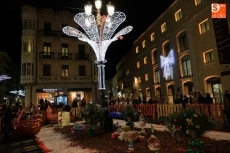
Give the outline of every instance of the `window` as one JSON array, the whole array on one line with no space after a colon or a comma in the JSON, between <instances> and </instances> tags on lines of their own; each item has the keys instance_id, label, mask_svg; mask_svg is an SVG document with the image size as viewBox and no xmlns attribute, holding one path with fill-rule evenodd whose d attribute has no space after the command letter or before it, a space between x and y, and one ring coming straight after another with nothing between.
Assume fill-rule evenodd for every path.
<instances>
[{"instance_id":1,"label":"window","mask_svg":"<svg viewBox=\"0 0 230 153\"><path fill-rule=\"evenodd\" d=\"M136 53L140 52L139 51L139 48L137 46L136 48Z\"/></svg>"},{"instance_id":2,"label":"window","mask_svg":"<svg viewBox=\"0 0 230 153\"><path fill-rule=\"evenodd\" d=\"M162 24L161 27L161 32L163 33L167 30L166 23L166 22Z\"/></svg>"},{"instance_id":3,"label":"window","mask_svg":"<svg viewBox=\"0 0 230 153\"><path fill-rule=\"evenodd\" d=\"M150 36L150 40L152 41L156 38L155 37L153 32Z\"/></svg>"},{"instance_id":4,"label":"window","mask_svg":"<svg viewBox=\"0 0 230 153\"><path fill-rule=\"evenodd\" d=\"M23 62L21 70L22 68L21 73L22 76L26 76L26 63L24 63Z\"/></svg>"},{"instance_id":5,"label":"window","mask_svg":"<svg viewBox=\"0 0 230 153\"><path fill-rule=\"evenodd\" d=\"M62 44L62 52L61 50L62 56L68 56L69 50L68 44Z\"/></svg>"},{"instance_id":6,"label":"window","mask_svg":"<svg viewBox=\"0 0 230 153\"><path fill-rule=\"evenodd\" d=\"M127 76L129 74L129 70L127 70L126 73Z\"/></svg>"},{"instance_id":7,"label":"window","mask_svg":"<svg viewBox=\"0 0 230 153\"><path fill-rule=\"evenodd\" d=\"M79 65L79 76L86 76L86 69L85 65Z\"/></svg>"},{"instance_id":8,"label":"window","mask_svg":"<svg viewBox=\"0 0 230 153\"><path fill-rule=\"evenodd\" d=\"M146 46L145 41L146 43L145 39L142 43L142 47L145 48Z\"/></svg>"},{"instance_id":9,"label":"window","mask_svg":"<svg viewBox=\"0 0 230 153\"><path fill-rule=\"evenodd\" d=\"M158 53L157 55L157 51L156 49L153 53L153 64L154 64L158 63L158 58L157 57Z\"/></svg>"},{"instance_id":10,"label":"window","mask_svg":"<svg viewBox=\"0 0 230 153\"><path fill-rule=\"evenodd\" d=\"M182 65L183 77L187 77L192 76L192 72L190 59L184 59L186 60L182 60Z\"/></svg>"},{"instance_id":11,"label":"window","mask_svg":"<svg viewBox=\"0 0 230 153\"><path fill-rule=\"evenodd\" d=\"M214 61L214 55L213 50L210 50L203 53L204 64L205 63L209 63Z\"/></svg>"},{"instance_id":12,"label":"window","mask_svg":"<svg viewBox=\"0 0 230 153\"><path fill-rule=\"evenodd\" d=\"M155 80L154 78L154 83L160 83L160 73L158 69L155 69L154 76Z\"/></svg>"},{"instance_id":13,"label":"window","mask_svg":"<svg viewBox=\"0 0 230 153\"><path fill-rule=\"evenodd\" d=\"M62 65L61 68L62 72L61 70L62 76L69 76L69 66L67 65Z\"/></svg>"},{"instance_id":14,"label":"window","mask_svg":"<svg viewBox=\"0 0 230 153\"><path fill-rule=\"evenodd\" d=\"M28 42L28 50L26 51L30 52L33 52L34 46L33 42L30 40Z\"/></svg>"},{"instance_id":15,"label":"window","mask_svg":"<svg viewBox=\"0 0 230 153\"><path fill-rule=\"evenodd\" d=\"M140 62L137 62L137 68L140 68Z\"/></svg>"},{"instance_id":16,"label":"window","mask_svg":"<svg viewBox=\"0 0 230 153\"><path fill-rule=\"evenodd\" d=\"M180 8L175 14L175 21L179 21L182 17L182 12Z\"/></svg>"},{"instance_id":17,"label":"window","mask_svg":"<svg viewBox=\"0 0 230 153\"><path fill-rule=\"evenodd\" d=\"M21 75L24 76L33 76L33 63L23 63L22 66L22 70Z\"/></svg>"},{"instance_id":18,"label":"window","mask_svg":"<svg viewBox=\"0 0 230 153\"><path fill-rule=\"evenodd\" d=\"M43 76L51 76L51 65L45 64L43 66Z\"/></svg>"},{"instance_id":19,"label":"window","mask_svg":"<svg viewBox=\"0 0 230 153\"><path fill-rule=\"evenodd\" d=\"M168 41L164 46L164 56L168 56L169 52L170 52L170 45Z\"/></svg>"},{"instance_id":20,"label":"window","mask_svg":"<svg viewBox=\"0 0 230 153\"><path fill-rule=\"evenodd\" d=\"M145 81L148 81L148 74L145 74Z\"/></svg>"},{"instance_id":21,"label":"window","mask_svg":"<svg viewBox=\"0 0 230 153\"><path fill-rule=\"evenodd\" d=\"M138 83L141 83L141 77L138 77L137 79Z\"/></svg>"},{"instance_id":22,"label":"window","mask_svg":"<svg viewBox=\"0 0 230 153\"><path fill-rule=\"evenodd\" d=\"M79 46L78 44L78 48L79 58L84 59L85 57L85 45L80 44Z\"/></svg>"},{"instance_id":23,"label":"window","mask_svg":"<svg viewBox=\"0 0 230 153\"><path fill-rule=\"evenodd\" d=\"M195 0L195 4L196 6L202 2L204 0Z\"/></svg>"},{"instance_id":24,"label":"window","mask_svg":"<svg viewBox=\"0 0 230 153\"><path fill-rule=\"evenodd\" d=\"M147 57L145 57L144 60L144 64L147 64Z\"/></svg>"},{"instance_id":25,"label":"window","mask_svg":"<svg viewBox=\"0 0 230 153\"><path fill-rule=\"evenodd\" d=\"M166 74L167 72L169 76L165 78L166 81L173 80L173 66L171 66L173 65L169 66L166 72Z\"/></svg>"},{"instance_id":26,"label":"window","mask_svg":"<svg viewBox=\"0 0 230 153\"><path fill-rule=\"evenodd\" d=\"M188 45L186 32L184 32L178 36L179 46L179 48L180 52L184 51L188 49Z\"/></svg>"},{"instance_id":27,"label":"window","mask_svg":"<svg viewBox=\"0 0 230 153\"><path fill-rule=\"evenodd\" d=\"M208 19L205 20L198 24L199 26L199 30L200 34L202 34L206 32L210 29Z\"/></svg>"},{"instance_id":28,"label":"window","mask_svg":"<svg viewBox=\"0 0 230 153\"><path fill-rule=\"evenodd\" d=\"M52 55L50 54L51 50L51 43L46 43L46 41L43 45L43 54L46 55Z\"/></svg>"}]
</instances>

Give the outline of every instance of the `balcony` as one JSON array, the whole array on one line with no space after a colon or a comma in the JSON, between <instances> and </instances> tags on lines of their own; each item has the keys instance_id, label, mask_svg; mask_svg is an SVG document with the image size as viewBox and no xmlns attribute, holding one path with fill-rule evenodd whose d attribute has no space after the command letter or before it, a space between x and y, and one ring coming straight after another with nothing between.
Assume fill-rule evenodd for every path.
<instances>
[{"instance_id":1,"label":"balcony","mask_svg":"<svg viewBox=\"0 0 230 153\"><path fill-rule=\"evenodd\" d=\"M89 60L89 54L75 54L75 59L78 60Z\"/></svg>"},{"instance_id":2,"label":"balcony","mask_svg":"<svg viewBox=\"0 0 230 153\"><path fill-rule=\"evenodd\" d=\"M58 59L67 60L72 60L72 53L58 53Z\"/></svg>"},{"instance_id":3,"label":"balcony","mask_svg":"<svg viewBox=\"0 0 230 153\"><path fill-rule=\"evenodd\" d=\"M37 78L37 82L44 83L53 82L57 82L64 83L62 82L69 83L67 82L72 83L74 82L75 84L76 82L79 83L88 83L92 82L92 77L90 76L38 76Z\"/></svg>"},{"instance_id":4,"label":"balcony","mask_svg":"<svg viewBox=\"0 0 230 153\"><path fill-rule=\"evenodd\" d=\"M56 37L60 37L71 38L73 37L70 37L62 32L63 31L51 31L39 30L38 35L41 36Z\"/></svg>"},{"instance_id":5,"label":"balcony","mask_svg":"<svg viewBox=\"0 0 230 153\"><path fill-rule=\"evenodd\" d=\"M35 81L35 76L21 76L20 81L21 84L25 84L34 83Z\"/></svg>"},{"instance_id":6,"label":"balcony","mask_svg":"<svg viewBox=\"0 0 230 153\"><path fill-rule=\"evenodd\" d=\"M39 59L54 59L54 52L39 52Z\"/></svg>"}]
</instances>

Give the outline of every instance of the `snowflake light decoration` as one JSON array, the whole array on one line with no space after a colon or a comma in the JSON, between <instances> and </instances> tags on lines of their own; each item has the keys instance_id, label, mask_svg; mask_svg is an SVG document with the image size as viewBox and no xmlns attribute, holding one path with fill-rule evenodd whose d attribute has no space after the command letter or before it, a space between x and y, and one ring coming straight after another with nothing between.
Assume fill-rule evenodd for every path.
<instances>
[{"instance_id":1,"label":"snowflake light decoration","mask_svg":"<svg viewBox=\"0 0 230 153\"><path fill-rule=\"evenodd\" d=\"M87 35L84 34L80 31L72 27L68 26L65 27L61 30L67 35L76 37L80 40L89 43L90 45L93 49L96 55L97 59L97 61L105 61L105 55L108 47L112 42L117 40L118 38L122 39L122 37L121 36L126 34L130 32L133 28L132 26L128 26L120 31L112 37L112 36L119 25L125 21L126 17L124 13L122 12L113 12L115 13L111 16L107 16L109 17L102 16L102 22L100 26L97 25L96 22L94 15L86 15L86 13L79 13L74 17L74 21L79 25L80 25Z\"/></svg>"},{"instance_id":2,"label":"snowflake light decoration","mask_svg":"<svg viewBox=\"0 0 230 153\"><path fill-rule=\"evenodd\" d=\"M0 81L7 80L7 79L11 79L12 78L6 75L0 75Z\"/></svg>"},{"instance_id":3,"label":"snowflake light decoration","mask_svg":"<svg viewBox=\"0 0 230 153\"><path fill-rule=\"evenodd\" d=\"M167 57L163 57L161 54L160 58L161 64L161 68L163 68L163 77L167 78L172 75L173 75L173 71L172 66L174 63L174 61L173 50L171 50L168 55Z\"/></svg>"},{"instance_id":4,"label":"snowflake light decoration","mask_svg":"<svg viewBox=\"0 0 230 153\"><path fill-rule=\"evenodd\" d=\"M118 40L118 39L122 40L124 35L130 32L133 28L132 26L128 26L119 31L118 33L114 35L115 30L119 27L119 25L125 21L126 17L124 13L118 11L113 13L113 15L109 15L107 16L103 15L101 18L101 22L99 26L96 21L95 16L91 14L89 16L85 13L79 13L75 15L74 20L85 32L87 34L84 34L80 31L79 30L69 26L64 27L62 30L67 35L76 37L80 40L88 43L93 49L95 53L97 61L96 61L98 69L98 89L100 90L104 90L105 88L105 74L104 67L105 67L104 63L106 63L105 56L107 50L110 44L114 41Z\"/></svg>"}]
</instances>

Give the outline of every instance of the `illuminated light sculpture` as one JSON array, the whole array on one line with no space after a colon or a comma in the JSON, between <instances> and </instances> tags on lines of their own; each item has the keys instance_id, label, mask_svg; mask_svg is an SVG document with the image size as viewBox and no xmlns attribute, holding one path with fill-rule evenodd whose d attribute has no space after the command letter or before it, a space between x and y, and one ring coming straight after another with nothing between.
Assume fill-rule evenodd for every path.
<instances>
[{"instance_id":1,"label":"illuminated light sculpture","mask_svg":"<svg viewBox=\"0 0 230 153\"><path fill-rule=\"evenodd\" d=\"M0 81L7 80L7 79L11 79L12 78L6 75L0 75Z\"/></svg>"},{"instance_id":2,"label":"illuminated light sculpture","mask_svg":"<svg viewBox=\"0 0 230 153\"><path fill-rule=\"evenodd\" d=\"M172 66L174 63L174 61L173 50L171 50L168 55L167 57L163 57L161 54L160 58L161 64L161 68L163 68L163 77L167 78L166 79L171 76L173 75L173 71Z\"/></svg>"},{"instance_id":3,"label":"illuminated light sculpture","mask_svg":"<svg viewBox=\"0 0 230 153\"><path fill-rule=\"evenodd\" d=\"M21 90L17 90L19 91L15 90L13 91L8 92L14 94L21 96L25 96L25 91Z\"/></svg>"},{"instance_id":4,"label":"illuminated light sculpture","mask_svg":"<svg viewBox=\"0 0 230 153\"><path fill-rule=\"evenodd\" d=\"M133 28L132 26L128 26L121 30L116 34L113 37L113 35L115 31L119 26L119 25L125 21L126 17L124 13L119 11L115 12L114 11L114 6L109 3L107 6L108 14L107 16L103 15L102 17L100 12L101 6L101 0L95 0L95 4L97 11L96 19L95 20L95 16L91 14L92 12L92 5L90 4L86 4L85 7L85 13L79 13L75 15L74 20L79 26L81 26L84 31L85 31L86 35L84 34L80 31L72 27L68 26L65 27L61 30L67 35L76 37L80 40L86 42L91 46L95 53L96 57L96 61L98 69L98 88L101 92L100 94L104 93L105 88L105 72L104 68L106 63L105 56L107 49L112 42L118 40L118 39L122 40L124 35L130 32Z\"/></svg>"}]
</instances>

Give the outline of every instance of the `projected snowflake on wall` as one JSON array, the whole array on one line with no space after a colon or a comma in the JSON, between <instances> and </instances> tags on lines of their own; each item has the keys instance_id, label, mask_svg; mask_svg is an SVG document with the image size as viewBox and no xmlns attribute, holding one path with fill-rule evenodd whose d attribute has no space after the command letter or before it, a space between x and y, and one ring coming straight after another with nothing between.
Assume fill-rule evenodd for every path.
<instances>
[{"instance_id":1,"label":"projected snowflake on wall","mask_svg":"<svg viewBox=\"0 0 230 153\"><path fill-rule=\"evenodd\" d=\"M167 57L163 57L161 54L160 58L161 64L161 68L163 68L163 77L167 79L168 78L171 76L173 76L173 70L172 66L174 63L174 61L173 50L171 50L168 55Z\"/></svg>"}]
</instances>

